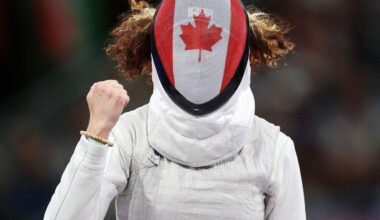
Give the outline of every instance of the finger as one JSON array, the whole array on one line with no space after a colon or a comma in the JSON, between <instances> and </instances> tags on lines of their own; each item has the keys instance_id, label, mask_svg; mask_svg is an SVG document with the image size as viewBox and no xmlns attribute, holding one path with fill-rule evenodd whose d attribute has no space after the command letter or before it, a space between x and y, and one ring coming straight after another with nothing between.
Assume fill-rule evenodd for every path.
<instances>
[{"instance_id":1,"label":"finger","mask_svg":"<svg viewBox=\"0 0 380 220\"><path fill-rule=\"evenodd\" d=\"M124 105L126 106L128 103L130 99L130 97L128 95L126 90L122 89L113 89L115 97L117 97L124 102L126 103Z\"/></svg>"},{"instance_id":2,"label":"finger","mask_svg":"<svg viewBox=\"0 0 380 220\"><path fill-rule=\"evenodd\" d=\"M102 81L104 83L118 83L118 81L114 79L111 79Z\"/></svg>"},{"instance_id":3,"label":"finger","mask_svg":"<svg viewBox=\"0 0 380 220\"><path fill-rule=\"evenodd\" d=\"M130 97L128 96L127 95L127 100L124 106L124 107L128 107L126 106L128 105L130 101Z\"/></svg>"},{"instance_id":4,"label":"finger","mask_svg":"<svg viewBox=\"0 0 380 220\"><path fill-rule=\"evenodd\" d=\"M94 90L90 89L86 96L86 99L89 100L89 98L93 95L93 91Z\"/></svg>"},{"instance_id":5,"label":"finger","mask_svg":"<svg viewBox=\"0 0 380 220\"><path fill-rule=\"evenodd\" d=\"M104 81L104 85L105 84L109 86L119 86L117 87L122 86L117 80L106 80L108 81Z\"/></svg>"},{"instance_id":6,"label":"finger","mask_svg":"<svg viewBox=\"0 0 380 220\"><path fill-rule=\"evenodd\" d=\"M120 84L112 84L111 86L114 88L118 88L123 89L124 87Z\"/></svg>"},{"instance_id":7,"label":"finger","mask_svg":"<svg viewBox=\"0 0 380 220\"><path fill-rule=\"evenodd\" d=\"M92 90L96 88L100 85L100 82L95 82L95 84L94 82L90 88L90 90Z\"/></svg>"},{"instance_id":8,"label":"finger","mask_svg":"<svg viewBox=\"0 0 380 220\"><path fill-rule=\"evenodd\" d=\"M98 93L96 94L102 95L107 94L112 95L110 94L114 92L112 90L115 88L115 89L119 87L113 85L113 84L102 82L100 83L94 87L94 90Z\"/></svg>"}]
</instances>

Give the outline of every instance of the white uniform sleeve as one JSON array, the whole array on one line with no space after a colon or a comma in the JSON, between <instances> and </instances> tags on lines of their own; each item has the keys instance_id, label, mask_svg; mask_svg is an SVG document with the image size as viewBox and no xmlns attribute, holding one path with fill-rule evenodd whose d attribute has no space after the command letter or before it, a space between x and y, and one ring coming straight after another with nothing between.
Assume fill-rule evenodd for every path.
<instances>
[{"instance_id":1,"label":"white uniform sleeve","mask_svg":"<svg viewBox=\"0 0 380 220\"><path fill-rule=\"evenodd\" d=\"M306 219L303 189L299 165L293 142L291 139L282 133L280 133L276 143L275 156L268 190L265 201L266 202L265 217L266 220L304 220Z\"/></svg>"},{"instance_id":2,"label":"white uniform sleeve","mask_svg":"<svg viewBox=\"0 0 380 220\"><path fill-rule=\"evenodd\" d=\"M44 220L87 219L97 220L104 218L110 203L115 196L123 191L126 186L129 174L128 168L129 158L117 144L111 147L89 140L86 137L82 136L76 147L74 152L64 172L45 213Z\"/></svg>"}]
</instances>

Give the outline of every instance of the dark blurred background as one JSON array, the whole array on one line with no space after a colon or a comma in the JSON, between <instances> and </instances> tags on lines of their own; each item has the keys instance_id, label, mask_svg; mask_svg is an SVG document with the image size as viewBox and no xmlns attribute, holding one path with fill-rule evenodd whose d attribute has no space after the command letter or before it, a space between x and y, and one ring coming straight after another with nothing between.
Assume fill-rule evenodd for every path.
<instances>
[{"instance_id":1,"label":"dark blurred background","mask_svg":"<svg viewBox=\"0 0 380 220\"><path fill-rule=\"evenodd\" d=\"M252 76L252 88L256 98L257 114L280 126L282 130L294 139L303 177L308 220L371 220L380 219L380 97L379 93L380 69L380 1L332 0L256 0L255 4L263 10L283 17L294 26L291 36L297 44L296 52L287 57L286 64L274 70L265 67ZM79 138L79 130L86 128L88 113L85 95L93 82L111 78L120 79L128 89L131 99L127 111L147 103L152 89L146 84L147 78L128 82L119 77L112 62L106 57L103 50L111 30L118 22L118 15L128 10L127 0L0 0L0 165L0 219L41 219L52 194ZM114 219L112 204L107 219Z\"/></svg>"}]
</instances>

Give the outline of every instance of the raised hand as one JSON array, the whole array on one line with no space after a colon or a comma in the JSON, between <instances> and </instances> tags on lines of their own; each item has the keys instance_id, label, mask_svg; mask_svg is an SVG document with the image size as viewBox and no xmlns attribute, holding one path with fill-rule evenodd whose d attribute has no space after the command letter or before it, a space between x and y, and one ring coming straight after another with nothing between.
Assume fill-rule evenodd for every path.
<instances>
[{"instance_id":1,"label":"raised hand","mask_svg":"<svg viewBox=\"0 0 380 220\"><path fill-rule=\"evenodd\" d=\"M107 80L94 83L91 88L87 96L87 101L90 113L90 117L88 126L87 131L90 133L107 139L113 127L114 127L122 112L129 102L130 99L127 92L119 82L115 80Z\"/></svg>"}]
</instances>

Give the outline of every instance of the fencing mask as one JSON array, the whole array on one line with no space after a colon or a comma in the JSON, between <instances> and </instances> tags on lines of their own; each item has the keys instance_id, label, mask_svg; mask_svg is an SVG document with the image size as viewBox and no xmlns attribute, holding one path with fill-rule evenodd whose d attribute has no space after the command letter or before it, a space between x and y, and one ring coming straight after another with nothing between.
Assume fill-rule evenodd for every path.
<instances>
[{"instance_id":1,"label":"fencing mask","mask_svg":"<svg viewBox=\"0 0 380 220\"><path fill-rule=\"evenodd\" d=\"M249 53L248 37L249 29L246 12L240 0L163 0L159 6L154 18L152 44L152 57L159 80L165 91L173 102L185 111L193 115L200 116L211 113L218 109L228 101L238 88L247 66Z\"/></svg>"},{"instance_id":2,"label":"fencing mask","mask_svg":"<svg viewBox=\"0 0 380 220\"><path fill-rule=\"evenodd\" d=\"M154 88L149 104L147 127L149 145L166 158L180 164L192 167L200 167L212 165L233 157L242 149L251 132L255 109L254 97L250 88L250 66L248 60L249 51L248 44L248 25L246 13L240 0L163 0L156 12L153 25L152 50L152 77Z\"/></svg>"}]
</instances>

